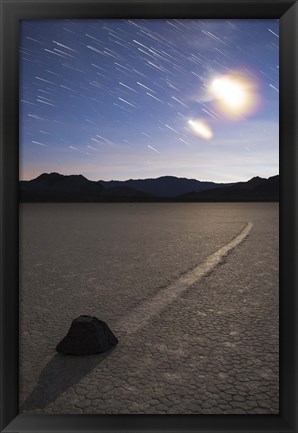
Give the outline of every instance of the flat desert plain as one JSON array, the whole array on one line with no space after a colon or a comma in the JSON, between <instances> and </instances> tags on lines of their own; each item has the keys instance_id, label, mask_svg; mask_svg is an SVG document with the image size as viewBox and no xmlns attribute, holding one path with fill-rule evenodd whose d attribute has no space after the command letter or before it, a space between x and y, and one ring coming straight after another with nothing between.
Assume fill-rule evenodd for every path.
<instances>
[{"instance_id":1,"label":"flat desert plain","mask_svg":"<svg viewBox=\"0 0 298 433\"><path fill-rule=\"evenodd\" d=\"M58 204L20 204L20 412L52 414L277 414L279 410L278 380L279 374L279 216L277 203L170 203ZM62 356L55 351L56 345L66 334L73 319L82 314L93 315L106 322L119 339L119 344L108 353L88 356Z\"/></svg>"}]
</instances>

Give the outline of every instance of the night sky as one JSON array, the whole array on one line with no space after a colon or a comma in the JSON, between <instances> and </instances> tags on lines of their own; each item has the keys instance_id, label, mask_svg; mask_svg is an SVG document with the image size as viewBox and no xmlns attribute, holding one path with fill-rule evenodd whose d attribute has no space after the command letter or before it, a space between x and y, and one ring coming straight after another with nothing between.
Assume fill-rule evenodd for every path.
<instances>
[{"instance_id":1,"label":"night sky","mask_svg":"<svg viewBox=\"0 0 298 433\"><path fill-rule=\"evenodd\" d=\"M220 182L230 182L247 180L254 176L268 177L278 174L279 46L279 20L107 20L22 20L20 27L20 179L32 179L45 172L58 172L62 174L81 174L91 180L119 180L155 177L168 175Z\"/></svg>"}]
</instances>

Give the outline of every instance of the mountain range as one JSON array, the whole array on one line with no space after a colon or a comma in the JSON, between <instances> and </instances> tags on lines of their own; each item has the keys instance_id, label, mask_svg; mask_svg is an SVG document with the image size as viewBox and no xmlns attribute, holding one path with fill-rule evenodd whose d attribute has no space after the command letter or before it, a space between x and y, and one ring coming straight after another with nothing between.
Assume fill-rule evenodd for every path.
<instances>
[{"instance_id":1,"label":"mountain range","mask_svg":"<svg viewBox=\"0 0 298 433\"><path fill-rule=\"evenodd\" d=\"M29 181L20 181L20 202L155 202L165 202L170 201L181 202L260 201L279 201L279 175L268 178L255 177L246 182L228 183L228 184L200 181L194 179L180 178L172 176L164 176L154 179L144 179L120 181L91 181L81 175L62 175L58 173L45 173Z\"/></svg>"}]
</instances>

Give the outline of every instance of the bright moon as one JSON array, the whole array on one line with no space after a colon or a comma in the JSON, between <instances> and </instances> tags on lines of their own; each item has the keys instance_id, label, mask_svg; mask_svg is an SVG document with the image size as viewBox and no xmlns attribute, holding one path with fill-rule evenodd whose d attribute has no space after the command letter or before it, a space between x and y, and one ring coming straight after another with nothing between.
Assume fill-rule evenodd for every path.
<instances>
[{"instance_id":1,"label":"bright moon","mask_svg":"<svg viewBox=\"0 0 298 433\"><path fill-rule=\"evenodd\" d=\"M207 140L210 140L213 136L212 130L211 129L205 121L199 119L197 120L189 120L188 123L195 134Z\"/></svg>"},{"instance_id":2,"label":"bright moon","mask_svg":"<svg viewBox=\"0 0 298 433\"><path fill-rule=\"evenodd\" d=\"M218 78L214 80L211 86L211 90L221 99L222 99L227 106L233 109L240 108L246 103L247 96L243 87L240 83L232 80L228 77L221 77L223 78Z\"/></svg>"},{"instance_id":3,"label":"bright moon","mask_svg":"<svg viewBox=\"0 0 298 433\"><path fill-rule=\"evenodd\" d=\"M218 107L223 113L229 116L239 116L251 113L256 106L257 100L257 95L254 83L246 78L239 77L234 75L224 75L214 79L210 86L210 90L212 94L216 99Z\"/></svg>"}]
</instances>

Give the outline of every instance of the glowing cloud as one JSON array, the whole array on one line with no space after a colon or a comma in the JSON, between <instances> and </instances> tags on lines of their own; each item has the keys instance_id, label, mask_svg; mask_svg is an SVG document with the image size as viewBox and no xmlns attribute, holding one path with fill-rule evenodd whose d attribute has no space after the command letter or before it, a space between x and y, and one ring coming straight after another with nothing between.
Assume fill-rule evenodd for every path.
<instances>
[{"instance_id":1,"label":"glowing cloud","mask_svg":"<svg viewBox=\"0 0 298 433\"><path fill-rule=\"evenodd\" d=\"M209 89L216 101L217 108L228 117L236 118L240 116L250 114L254 111L258 104L259 99L255 83L243 76L230 74L220 76L214 79L211 84Z\"/></svg>"},{"instance_id":2,"label":"glowing cloud","mask_svg":"<svg viewBox=\"0 0 298 433\"><path fill-rule=\"evenodd\" d=\"M198 120L189 120L188 123L191 127L192 131L197 135L202 138L209 140L213 137L213 133L207 122L201 119L196 119Z\"/></svg>"}]
</instances>

